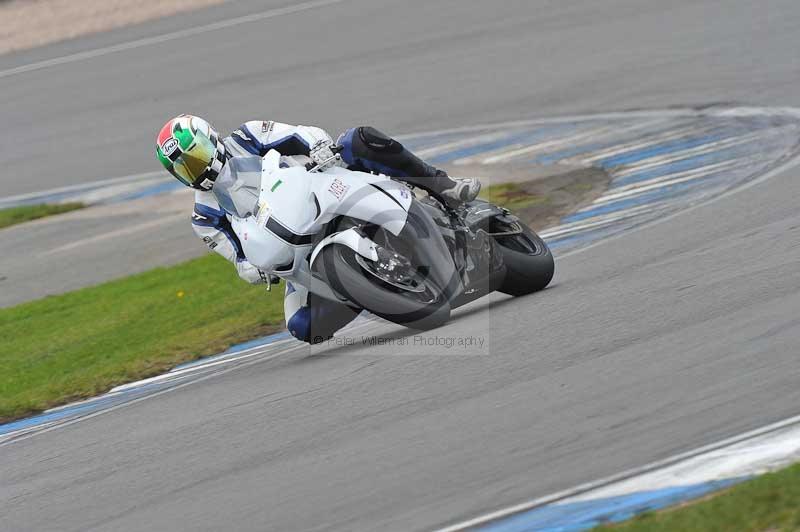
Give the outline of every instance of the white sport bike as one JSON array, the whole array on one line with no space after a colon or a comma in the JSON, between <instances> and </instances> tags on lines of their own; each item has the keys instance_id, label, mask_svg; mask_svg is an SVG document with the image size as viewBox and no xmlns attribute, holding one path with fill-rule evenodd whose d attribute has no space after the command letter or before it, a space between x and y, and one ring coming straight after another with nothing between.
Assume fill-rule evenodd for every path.
<instances>
[{"instance_id":1,"label":"white sport bike","mask_svg":"<svg viewBox=\"0 0 800 532\"><path fill-rule=\"evenodd\" d=\"M274 149L260 160L261 174L232 171L227 181L218 181L213 190L221 206L227 211L249 261L258 268L305 287L318 296L366 310L395 323L418 329L431 329L449 320L452 309L496 290L517 296L546 288L554 273L553 256L544 241L509 211L479 199L452 210L433 195L418 197L406 183L384 176L349 170L335 166L320 172L316 166L289 165Z\"/></svg>"}]
</instances>

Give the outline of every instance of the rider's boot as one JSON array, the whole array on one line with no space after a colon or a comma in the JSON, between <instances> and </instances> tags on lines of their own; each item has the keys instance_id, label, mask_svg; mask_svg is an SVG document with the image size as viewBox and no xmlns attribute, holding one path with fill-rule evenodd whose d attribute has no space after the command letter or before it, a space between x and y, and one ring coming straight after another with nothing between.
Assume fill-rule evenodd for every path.
<instances>
[{"instance_id":1,"label":"rider's boot","mask_svg":"<svg viewBox=\"0 0 800 532\"><path fill-rule=\"evenodd\" d=\"M441 170L437 170L437 177L446 178L451 183L446 183L445 179L439 179L438 182L442 184L451 185L439 191L439 195L443 197L450 207L457 207L458 205L472 201L477 197L481 189L481 182L476 178L456 178L447 176L447 174Z\"/></svg>"}]
</instances>

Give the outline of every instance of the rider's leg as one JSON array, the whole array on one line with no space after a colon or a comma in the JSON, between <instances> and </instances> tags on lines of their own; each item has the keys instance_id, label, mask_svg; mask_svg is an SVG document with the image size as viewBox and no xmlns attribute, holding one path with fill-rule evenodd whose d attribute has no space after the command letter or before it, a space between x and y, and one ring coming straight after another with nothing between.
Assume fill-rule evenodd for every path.
<instances>
[{"instance_id":1,"label":"rider's leg","mask_svg":"<svg viewBox=\"0 0 800 532\"><path fill-rule=\"evenodd\" d=\"M342 159L353 169L378 172L389 176L401 178L414 186L442 196L450 202L455 203L474 200L480 190L480 182L476 179L461 179L449 177L446 172L428 164L408 150L399 142L371 127L363 126L347 130L338 138L338 144L343 147Z\"/></svg>"},{"instance_id":2,"label":"rider's leg","mask_svg":"<svg viewBox=\"0 0 800 532\"><path fill-rule=\"evenodd\" d=\"M332 337L334 333L354 319L361 312L348 306L324 299L309 293L304 287L287 282L284 303L285 318L289 332L296 338L302 341L313 344L320 343Z\"/></svg>"}]
</instances>

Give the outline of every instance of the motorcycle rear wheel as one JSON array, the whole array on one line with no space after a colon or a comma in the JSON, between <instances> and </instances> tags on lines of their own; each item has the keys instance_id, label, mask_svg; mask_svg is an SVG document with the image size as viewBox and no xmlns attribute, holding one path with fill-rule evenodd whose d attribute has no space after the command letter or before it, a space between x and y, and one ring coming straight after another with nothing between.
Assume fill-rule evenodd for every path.
<instances>
[{"instance_id":1,"label":"motorcycle rear wheel","mask_svg":"<svg viewBox=\"0 0 800 532\"><path fill-rule=\"evenodd\" d=\"M524 224L520 223L522 230L521 234L510 236L494 237L502 252L506 270L505 277L498 291L514 296L526 295L543 289L551 282L554 272L554 262L552 254L545 242L533 231Z\"/></svg>"}]
</instances>

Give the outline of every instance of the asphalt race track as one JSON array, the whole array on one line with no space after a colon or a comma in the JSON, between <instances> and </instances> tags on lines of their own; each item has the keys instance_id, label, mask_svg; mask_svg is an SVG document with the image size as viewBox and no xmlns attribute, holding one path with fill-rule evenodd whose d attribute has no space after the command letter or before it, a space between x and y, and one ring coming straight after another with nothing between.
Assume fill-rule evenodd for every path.
<instances>
[{"instance_id":1,"label":"asphalt race track","mask_svg":"<svg viewBox=\"0 0 800 532\"><path fill-rule=\"evenodd\" d=\"M312 348L302 346L83 421L0 445L0 524L10 530L393 530L428 529L608 475L798 414L797 338L800 331L800 227L798 170L787 170L713 202L559 258L552 288L527 298L490 297L460 311L447 326L423 335L405 336L386 324L339 342ZM224 130L252 116L323 125L333 130L355 123L372 123L393 132L408 132L540 116L726 102L770 106L800 106L800 63L795 50L800 7L796 2L572 2L373 2L346 0L298 12L24 72L2 74L23 65L282 6L281 2L239 2L199 13L0 58L0 118L10 139L0 145L5 195L153 170L151 136L168 116L183 111L206 114ZM363 336L384 338L382 345L363 345Z\"/></svg>"},{"instance_id":2,"label":"asphalt race track","mask_svg":"<svg viewBox=\"0 0 800 532\"><path fill-rule=\"evenodd\" d=\"M611 0L593 6L581 1L542 1L466 2L459 0L402 3L382 1L344 0L319 8L24 73L4 76L8 70L44 60L94 50L252 13L262 13L295 2L240 0L229 5L0 58L0 81L3 93L0 111L6 142L0 144L4 196L157 170L151 139L167 118L181 111L202 114L224 131L256 116L296 123L312 123L336 131L355 124L372 123L392 133L406 133L541 116L734 101L755 105L797 105L800 101L796 88L798 69L794 31L799 18L793 0L771 1L757 5L742 0L650 2Z\"/></svg>"}]
</instances>

